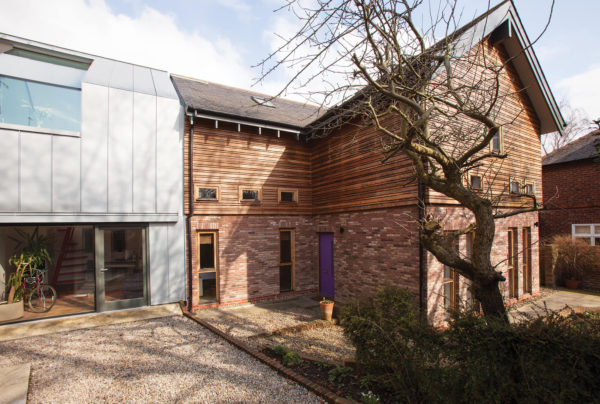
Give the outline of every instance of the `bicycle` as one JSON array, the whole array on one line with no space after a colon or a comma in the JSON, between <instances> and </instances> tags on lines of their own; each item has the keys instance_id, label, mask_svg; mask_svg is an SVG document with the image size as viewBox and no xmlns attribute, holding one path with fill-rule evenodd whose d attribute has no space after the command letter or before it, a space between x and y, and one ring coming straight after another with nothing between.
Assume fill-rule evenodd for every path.
<instances>
[{"instance_id":1,"label":"bicycle","mask_svg":"<svg viewBox=\"0 0 600 404\"><path fill-rule=\"evenodd\" d=\"M27 302L29 307L33 312L40 313L46 312L50 310L56 302L57 294L56 290L51 286L45 283L44 280L46 269L34 269L30 271L29 276L23 276L23 294L24 298Z\"/></svg>"}]
</instances>

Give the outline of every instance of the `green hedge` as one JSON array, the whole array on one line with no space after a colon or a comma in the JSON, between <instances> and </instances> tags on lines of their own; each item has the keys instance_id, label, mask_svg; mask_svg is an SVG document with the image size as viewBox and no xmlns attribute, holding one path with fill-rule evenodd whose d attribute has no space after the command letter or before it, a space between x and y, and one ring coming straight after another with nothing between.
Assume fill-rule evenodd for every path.
<instances>
[{"instance_id":1,"label":"green hedge","mask_svg":"<svg viewBox=\"0 0 600 404\"><path fill-rule=\"evenodd\" d=\"M345 334L356 348L356 359L361 370L374 378L380 389L387 392L399 402L487 403L600 402L600 321L582 316L563 317L553 313L542 318L525 320L517 324L508 324L467 313L456 313L451 317L449 329L435 331L421 316L414 297L406 290L390 287L381 291L375 298L346 305L341 316L341 323Z\"/></svg>"}]
</instances>

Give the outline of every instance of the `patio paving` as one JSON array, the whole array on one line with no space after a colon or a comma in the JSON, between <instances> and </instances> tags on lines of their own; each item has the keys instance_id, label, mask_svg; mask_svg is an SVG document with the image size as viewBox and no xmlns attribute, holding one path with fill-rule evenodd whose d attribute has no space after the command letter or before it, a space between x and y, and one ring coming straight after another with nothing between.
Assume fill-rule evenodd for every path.
<instances>
[{"instance_id":1,"label":"patio paving","mask_svg":"<svg viewBox=\"0 0 600 404\"><path fill-rule=\"evenodd\" d=\"M559 290L546 297L530 304L526 304L521 306L516 309L508 311L512 320L523 316L540 315L544 314L546 308L551 311L558 311L567 306L571 308L582 307L589 309L600 309L600 296L596 294L587 293L583 291L577 291Z\"/></svg>"}]
</instances>

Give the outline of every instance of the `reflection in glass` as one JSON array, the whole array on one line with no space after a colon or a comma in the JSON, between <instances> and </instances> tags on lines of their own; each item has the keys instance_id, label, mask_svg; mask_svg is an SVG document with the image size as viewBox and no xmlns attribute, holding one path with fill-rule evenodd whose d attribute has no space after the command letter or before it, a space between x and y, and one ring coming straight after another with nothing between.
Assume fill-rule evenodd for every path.
<instances>
[{"instance_id":1,"label":"reflection in glass","mask_svg":"<svg viewBox=\"0 0 600 404\"><path fill-rule=\"evenodd\" d=\"M143 267L144 263L143 256L143 229L128 229L112 230L106 229L104 232L104 244L105 248L104 257L104 269L105 297L106 302L117 300L140 298L144 297L143 282L143 278L144 272Z\"/></svg>"}]
</instances>

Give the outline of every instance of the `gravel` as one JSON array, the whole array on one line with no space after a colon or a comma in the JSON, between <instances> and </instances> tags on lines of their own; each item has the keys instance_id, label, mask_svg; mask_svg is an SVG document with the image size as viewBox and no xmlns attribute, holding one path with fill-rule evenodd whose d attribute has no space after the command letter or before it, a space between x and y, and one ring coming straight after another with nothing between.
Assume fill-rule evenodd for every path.
<instances>
[{"instance_id":1,"label":"gravel","mask_svg":"<svg viewBox=\"0 0 600 404\"><path fill-rule=\"evenodd\" d=\"M163 318L41 336L0 343L0 367L26 362L32 365L28 399L28 403L140 402L251 403L318 403L323 401L304 388L282 377L276 372L189 319L179 316Z\"/></svg>"}]
</instances>

